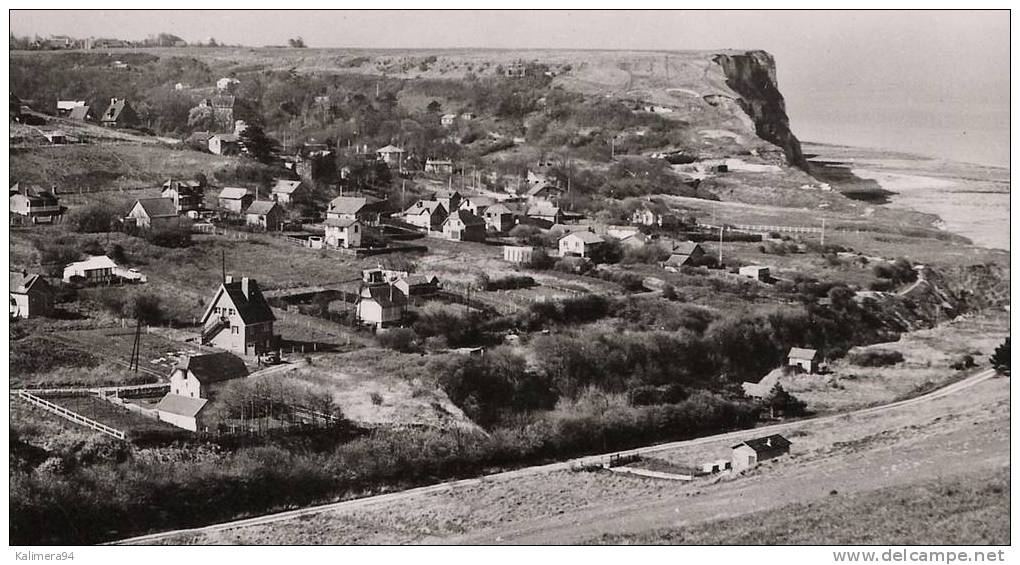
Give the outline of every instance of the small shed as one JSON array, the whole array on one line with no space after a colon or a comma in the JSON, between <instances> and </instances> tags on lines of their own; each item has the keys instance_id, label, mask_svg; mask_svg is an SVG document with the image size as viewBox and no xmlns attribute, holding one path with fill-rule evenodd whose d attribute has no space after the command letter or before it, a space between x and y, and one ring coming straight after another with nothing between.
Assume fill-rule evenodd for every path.
<instances>
[{"instance_id":1,"label":"small shed","mask_svg":"<svg viewBox=\"0 0 1020 565\"><path fill-rule=\"evenodd\" d=\"M732 446L732 468L734 472L739 472L756 466L760 463L789 453L791 442L782 436L777 434L748 440Z\"/></svg>"},{"instance_id":2,"label":"small shed","mask_svg":"<svg viewBox=\"0 0 1020 565\"><path fill-rule=\"evenodd\" d=\"M754 279L760 282L768 282L770 279L770 268L766 266L752 265L750 266L744 266L739 268L739 275L748 278Z\"/></svg>"},{"instance_id":3,"label":"small shed","mask_svg":"<svg viewBox=\"0 0 1020 565\"><path fill-rule=\"evenodd\" d=\"M253 226L269 231L278 230L283 220L283 210L275 201L254 201L245 211L246 225Z\"/></svg>"},{"instance_id":4,"label":"small shed","mask_svg":"<svg viewBox=\"0 0 1020 565\"><path fill-rule=\"evenodd\" d=\"M817 350L806 348L792 347L789 352L787 365L799 367L808 373L817 373L819 366L818 362L819 356Z\"/></svg>"}]
</instances>

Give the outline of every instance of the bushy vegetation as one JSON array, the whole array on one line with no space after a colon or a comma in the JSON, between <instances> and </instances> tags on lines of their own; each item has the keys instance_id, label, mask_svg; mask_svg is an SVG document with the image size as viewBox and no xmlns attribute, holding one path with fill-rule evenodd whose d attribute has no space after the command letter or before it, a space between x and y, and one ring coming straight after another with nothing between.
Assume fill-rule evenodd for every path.
<instances>
[{"instance_id":1,"label":"bushy vegetation","mask_svg":"<svg viewBox=\"0 0 1020 565\"><path fill-rule=\"evenodd\" d=\"M868 367L880 367L894 365L903 361L904 357L900 352L894 350L880 349L868 349L860 351L854 352L849 355L848 360L852 363L856 365Z\"/></svg>"}]
</instances>

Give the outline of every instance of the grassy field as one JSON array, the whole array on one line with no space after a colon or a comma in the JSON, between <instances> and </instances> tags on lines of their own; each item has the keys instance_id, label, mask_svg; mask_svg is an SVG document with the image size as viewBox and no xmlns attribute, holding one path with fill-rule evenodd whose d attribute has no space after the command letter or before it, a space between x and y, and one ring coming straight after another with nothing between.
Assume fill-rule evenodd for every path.
<instances>
[{"instance_id":1,"label":"grassy field","mask_svg":"<svg viewBox=\"0 0 1020 565\"><path fill-rule=\"evenodd\" d=\"M159 432L175 432L179 429L164 422L145 417L93 396L77 396L75 397L56 397L46 399L49 401L81 415L130 434L134 433Z\"/></svg>"},{"instance_id":2,"label":"grassy field","mask_svg":"<svg viewBox=\"0 0 1020 565\"><path fill-rule=\"evenodd\" d=\"M835 494L824 501L790 505L737 518L639 534L607 535L589 542L608 545L854 545L1009 545L1010 488L1009 469L963 477L955 477L855 494Z\"/></svg>"}]
</instances>

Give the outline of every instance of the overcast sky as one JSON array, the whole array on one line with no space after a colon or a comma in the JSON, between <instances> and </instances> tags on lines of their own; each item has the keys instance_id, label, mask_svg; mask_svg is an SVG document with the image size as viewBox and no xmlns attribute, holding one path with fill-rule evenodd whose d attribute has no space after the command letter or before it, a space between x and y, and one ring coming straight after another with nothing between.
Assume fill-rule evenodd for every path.
<instances>
[{"instance_id":1,"label":"overcast sky","mask_svg":"<svg viewBox=\"0 0 1020 565\"><path fill-rule=\"evenodd\" d=\"M777 58L779 87L786 97L795 132L804 137L834 104L867 120L871 111L861 109L881 102L922 114L959 110L1009 113L1009 16L1007 11L960 12L940 11L865 12L749 11L357 11L11 11L11 31L18 35L32 34L142 38L162 31L176 34L190 41L214 39L221 42L251 45L282 44L290 37L301 36L310 47L376 47L409 48L452 47L627 49L767 49Z\"/></svg>"}]
</instances>

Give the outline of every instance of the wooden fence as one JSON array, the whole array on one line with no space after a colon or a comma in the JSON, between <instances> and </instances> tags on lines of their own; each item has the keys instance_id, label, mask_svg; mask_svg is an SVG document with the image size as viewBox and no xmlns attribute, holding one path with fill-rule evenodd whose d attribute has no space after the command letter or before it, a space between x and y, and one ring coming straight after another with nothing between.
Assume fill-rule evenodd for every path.
<instances>
[{"instance_id":1,"label":"wooden fence","mask_svg":"<svg viewBox=\"0 0 1020 565\"><path fill-rule=\"evenodd\" d=\"M23 400L75 423L85 426L118 439L125 440L126 436L125 432L111 427L45 400L25 391L19 391L18 396Z\"/></svg>"}]
</instances>

